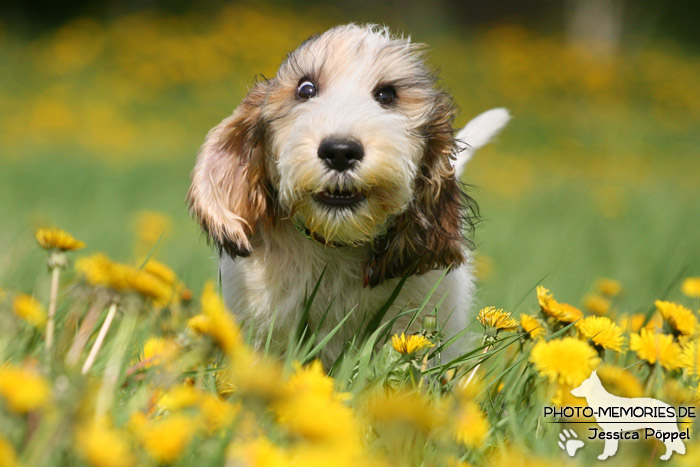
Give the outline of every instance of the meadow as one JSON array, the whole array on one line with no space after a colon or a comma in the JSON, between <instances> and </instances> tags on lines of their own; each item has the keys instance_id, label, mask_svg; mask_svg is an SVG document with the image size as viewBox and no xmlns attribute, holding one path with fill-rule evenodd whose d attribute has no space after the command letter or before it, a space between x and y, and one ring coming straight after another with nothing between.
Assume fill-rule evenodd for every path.
<instances>
[{"instance_id":1,"label":"meadow","mask_svg":"<svg viewBox=\"0 0 700 467\"><path fill-rule=\"evenodd\" d=\"M399 330L378 329L372 338L386 341L370 360L374 340L358 341L328 377L312 362L323 346L308 329L281 362L256 354L246 347L246 326L228 318L208 281L216 280L216 257L188 215L184 200L195 155L206 131L230 113L258 73L271 77L284 55L308 35L347 20L329 11L302 19L283 10L235 6L210 17L194 14L164 17L142 12L110 20L81 18L34 38L0 26L0 361L0 464L58 465L82 462L91 465L165 464L298 465L358 464L452 465L506 462L539 465L570 460L556 444L559 425L547 425L541 417L544 404L566 404L561 395L588 375L572 374L571 365L599 369L603 383L626 395L650 395L681 405L698 401L695 343L699 291L691 278L700 276L700 150L700 62L697 55L672 43L629 44L616 56L600 57L584 47L508 24L469 32L453 28L414 35L414 40L431 45L426 55L461 108L458 127L483 110L503 105L515 117L500 136L471 160L465 175L483 215L476 232L478 285L477 310L493 305L505 312L484 316L485 344L461 360L428 367L423 361L449 339L427 321L423 336L401 341ZM59 244L38 247L34 232L44 225L65 228L87 246L60 254ZM53 348L46 347L51 281L47 257L67 256L59 279ZM658 441L622 446L616 462L653 464L663 451ZM82 375L83 367L114 302L118 311L92 366ZM601 441L585 447L574 459L587 466L603 448ZM673 455L672 463L696 464L700 444L691 440L686 456ZM569 355L569 362L550 356L548 352ZM308 413L329 415L309 421Z\"/></svg>"}]
</instances>

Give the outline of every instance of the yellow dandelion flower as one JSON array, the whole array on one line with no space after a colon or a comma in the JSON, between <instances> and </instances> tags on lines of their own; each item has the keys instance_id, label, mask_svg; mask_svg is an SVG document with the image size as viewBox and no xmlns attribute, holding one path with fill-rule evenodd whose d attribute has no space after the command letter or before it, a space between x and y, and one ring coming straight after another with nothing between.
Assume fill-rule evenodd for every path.
<instances>
[{"instance_id":1,"label":"yellow dandelion flower","mask_svg":"<svg viewBox=\"0 0 700 467\"><path fill-rule=\"evenodd\" d=\"M36 328L42 328L45 324L47 319L45 311L39 302L31 296L25 294L21 294L15 297L13 304L13 310L16 316L17 316L29 323Z\"/></svg>"},{"instance_id":2,"label":"yellow dandelion flower","mask_svg":"<svg viewBox=\"0 0 700 467\"><path fill-rule=\"evenodd\" d=\"M153 300L156 305L163 306L167 304L178 296L172 285L167 283L158 276L147 271L113 261L103 254L98 253L87 257L80 258L76 263L76 269L83 274L91 285L108 287L118 291L133 291Z\"/></svg>"},{"instance_id":3,"label":"yellow dandelion flower","mask_svg":"<svg viewBox=\"0 0 700 467\"><path fill-rule=\"evenodd\" d=\"M438 402L429 399L419 392L402 390L386 392L381 390L367 396L361 411L366 414L372 423L389 426L393 426L428 433L443 426L447 419L445 407Z\"/></svg>"},{"instance_id":4,"label":"yellow dandelion flower","mask_svg":"<svg viewBox=\"0 0 700 467\"><path fill-rule=\"evenodd\" d=\"M1 437L0 438L0 466L7 467L14 467L18 465L16 452L13 447L8 441Z\"/></svg>"},{"instance_id":5,"label":"yellow dandelion flower","mask_svg":"<svg viewBox=\"0 0 700 467\"><path fill-rule=\"evenodd\" d=\"M359 433L353 411L344 403L349 398L349 394L337 393L334 388L334 380L326 375L320 362L317 360L305 367L297 367L296 371L285 385L285 395L273 406L280 424L296 435L310 441L321 442L359 443Z\"/></svg>"},{"instance_id":6,"label":"yellow dandelion flower","mask_svg":"<svg viewBox=\"0 0 700 467\"><path fill-rule=\"evenodd\" d=\"M700 376L700 347L696 338L686 343L682 348L681 363L683 368L685 368L690 375Z\"/></svg>"},{"instance_id":7,"label":"yellow dandelion flower","mask_svg":"<svg viewBox=\"0 0 700 467\"><path fill-rule=\"evenodd\" d=\"M584 297L583 304L584 308L589 311L598 315L604 315L608 313L610 309L611 305L611 301L607 298L600 295L594 294L589 294Z\"/></svg>"},{"instance_id":8,"label":"yellow dandelion flower","mask_svg":"<svg viewBox=\"0 0 700 467\"><path fill-rule=\"evenodd\" d=\"M582 318L583 317L583 313L575 307L565 303L561 303L555 300L549 290L542 286L537 286L536 292L539 304L543 313L547 316L564 323L570 323Z\"/></svg>"},{"instance_id":9,"label":"yellow dandelion flower","mask_svg":"<svg viewBox=\"0 0 700 467\"><path fill-rule=\"evenodd\" d=\"M173 288L173 287L163 281L158 277L144 270L122 265L124 267L122 279L126 288L137 292L143 296L152 299L154 303L159 306L165 306L173 299L178 297Z\"/></svg>"},{"instance_id":10,"label":"yellow dandelion flower","mask_svg":"<svg viewBox=\"0 0 700 467\"><path fill-rule=\"evenodd\" d=\"M595 350L585 342L572 337L559 338L546 342L541 340L534 345L529 358L540 375L548 377L550 381L573 386L579 384L590 375L600 361Z\"/></svg>"},{"instance_id":11,"label":"yellow dandelion flower","mask_svg":"<svg viewBox=\"0 0 700 467\"><path fill-rule=\"evenodd\" d=\"M698 298L700 297L700 277L689 277L684 280L681 287L682 293L689 297Z\"/></svg>"},{"instance_id":12,"label":"yellow dandelion flower","mask_svg":"<svg viewBox=\"0 0 700 467\"><path fill-rule=\"evenodd\" d=\"M226 353L231 356L242 349L244 345L240 334L240 330L234 319L232 314L227 310L223 302L216 292L213 281L208 281L205 285L201 298L202 310L202 315L207 319L199 318L193 322L192 318L188 323L190 327L211 336Z\"/></svg>"},{"instance_id":13,"label":"yellow dandelion flower","mask_svg":"<svg viewBox=\"0 0 700 467\"><path fill-rule=\"evenodd\" d=\"M608 297L613 297L618 296L622 289L622 284L616 280L606 278L602 278L597 281L595 285L596 290L601 294Z\"/></svg>"},{"instance_id":14,"label":"yellow dandelion flower","mask_svg":"<svg viewBox=\"0 0 700 467\"><path fill-rule=\"evenodd\" d=\"M211 321L208 317L203 314L197 314L188 320L187 327L198 334L205 335L210 334L211 330Z\"/></svg>"},{"instance_id":15,"label":"yellow dandelion flower","mask_svg":"<svg viewBox=\"0 0 700 467\"><path fill-rule=\"evenodd\" d=\"M467 447L474 449L479 448L486 440L489 429L489 424L478 404L472 401L461 404L454 421L454 432L457 440Z\"/></svg>"},{"instance_id":16,"label":"yellow dandelion flower","mask_svg":"<svg viewBox=\"0 0 700 467\"><path fill-rule=\"evenodd\" d=\"M671 302L658 300L654 302L657 310L669 325L675 334L688 335L692 335L693 334L698 323L697 319L692 311L681 305Z\"/></svg>"},{"instance_id":17,"label":"yellow dandelion flower","mask_svg":"<svg viewBox=\"0 0 700 467\"><path fill-rule=\"evenodd\" d=\"M27 367L19 367L11 365L6 365L0 368L0 394L5 400L10 410L17 413L24 413L45 407L49 400L50 394L50 386L46 379L35 371Z\"/></svg>"},{"instance_id":18,"label":"yellow dandelion flower","mask_svg":"<svg viewBox=\"0 0 700 467\"><path fill-rule=\"evenodd\" d=\"M672 370L681 367L681 349L679 345L675 343L672 336L647 329L641 329L639 334L634 333L630 335L630 350L635 351L639 358L645 360L653 365L658 361L662 366L668 370Z\"/></svg>"},{"instance_id":19,"label":"yellow dandelion flower","mask_svg":"<svg viewBox=\"0 0 700 467\"><path fill-rule=\"evenodd\" d=\"M221 368L217 371L215 380L217 391L222 396L237 392L242 396L269 401L278 398L282 392L282 386L279 382L283 380L281 366L274 360L242 348L231 359L231 365Z\"/></svg>"},{"instance_id":20,"label":"yellow dandelion flower","mask_svg":"<svg viewBox=\"0 0 700 467\"><path fill-rule=\"evenodd\" d=\"M114 263L105 254L98 253L88 256L79 258L75 264L76 270L84 275L89 284L96 286L104 286L118 289L120 285L120 278L116 276L115 272Z\"/></svg>"},{"instance_id":21,"label":"yellow dandelion flower","mask_svg":"<svg viewBox=\"0 0 700 467\"><path fill-rule=\"evenodd\" d=\"M77 240L70 234L62 229L48 228L41 228L36 231L35 236L40 246L47 250L57 249L63 251L68 251L80 249L85 247L85 244L81 241Z\"/></svg>"},{"instance_id":22,"label":"yellow dandelion flower","mask_svg":"<svg viewBox=\"0 0 700 467\"><path fill-rule=\"evenodd\" d=\"M146 368L163 365L163 364L167 365L174 361L179 351L179 347L175 339L150 336L143 345L142 359L143 367Z\"/></svg>"},{"instance_id":23,"label":"yellow dandelion flower","mask_svg":"<svg viewBox=\"0 0 700 467\"><path fill-rule=\"evenodd\" d=\"M624 330L629 333L637 332L641 329L644 324L646 320L645 314L637 313L631 315L625 314L621 315L618 319L618 323L620 327Z\"/></svg>"},{"instance_id":24,"label":"yellow dandelion flower","mask_svg":"<svg viewBox=\"0 0 700 467\"><path fill-rule=\"evenodd\" d=\"M211 434L228 426L235 422L237 414L241 411L241 403L234 404L222 399L215 394L207 393L203 393L199 407L203 420L203 424L207 432Z\"/></svg>"},{"instance_id":25,"label":"yellow dandelion flower","mask_svg":"<svg viewBox=\"0 0 700 467\"><path fill-rule=\"evenodd\" d=\"M605 349L611 349L620 352L624 340L623 335L623 330L616 324L607 317L599 316L590 316L576 322L575 325L581 338L585 340L589 340L593 342L595 346Z\"/></svg>"},{"instance_id":26,"label":"yellow dandelion flower","mask_svg":"<svg viewBox=\"0 0 700 467\"><path fill-rule=\"evenodd\" d=\"M227 458L233 462L233 465L240 465L262 467L276 467L288 465L290 464L287 454L282 449L275 445L267 438L262 435L252 440L245 440L237 439L230 445L227 451Z\"/></svg>"},{"instance_id":27,"label":"yellow dandelion flower","mask_svg":"<svg viewBox=\"0 0 700 467\"><path fill-rule=\"evenodd\" d=\"M168 285L173 286L177 285L178 280L176 275L174 271L165 264L155 260L149 258L142 270L154 276L163 282Z\"/></svg>"},{"instance_id":28,"label":"yellow dandelion flower","mask_svg":"<svg viewBox=\"0 0 700 467\"><path fill-rule=\"evenodd\" d=\"M556 384L554 387L554 394L551 399L551 402L557 407L570 407L585 406L586 404L585 399L576 397L571 394L571 390L578 385ZM582 417L574 415L571 419L574 420L582 420Z\"/></svg>"},{"instance_id":29,"label":"yellow dandelion flower","mask_svg":"<svg viewBox=\"0 0 700 467\"><path fill-rule=\"evenodd\" d=\"M190 407L194 407L201 401L202 393L193 387L185 384L174 387L162 394L158 400L157 405L160 408L170 411L175 411Z\"/></svg>"},{"instance_id":30,"label":"yellow dandelion flower","mask_svg":"<svg viewBox=\"0 0 700 467\"><path fill-rule=\"evenodd\" d=\"M81 457L90 465L96 467L118 467L134 465L135 460L128 442L124 434L112 427L110 423L106 421L97 421L78 427L76 431L76 450Z\"/></svg>"},{"instance_id":31,"label":"yellow dandelion flower","mask_svg":"<svg viewBox=\"0 0 700 467\"><path fill-rule=\"evenodd\" d=\"M150 456L158 462L165 463L170 463L176 460L183 454L194 434L196 425L190 417L178 414L171 414L157 421L150 421L140 422L140 426L136 422L137 430L137 436L143 447Z\"/></svg>"},{"instance_id":32,"label":"yellow dandelion flower","mask_svg":"<svg viewBox=\"0 0 700 467\"><path fill-rule=\"evenodd\" d=\"M409 355L424 349L433 347L434 345L424 336L419 334L415 334L407 336L403 333L400 336L396 334L392 336L392 347L398 352L405 355Z\"/></svg>"},{"instance_id":33,"label":"yellow dandelion flower","mask_svg":"<svg viewBox=\"0 0 700 467\"><path fill-rule=\"evenodd\" d=\"M688 385L679 380L673 379L666 379L662 388L664 401L672 405L686 405L697 401L696 394L694 390ZM695 420L693 419L687 420L692 422Z\"/></svg>"},{"instance_id":34,"label":"yellow dandelion flower","mask_svg":"<svg viewBox=\"0 0 700 467\"><path fill-rule=\"evenodd\" d=\"M518 321L511 317L510 313L506 312L502 309L498 309L492 306L482 308L479 312L476 319L486 328L494 328L499 331L512 331L518 328Z\"/></svg>"},{"instance_id":35,"label":"yellow dandelion flower","mask_svg":"<svg viewBox=\"0 0 700 467\"><path fill-rule=\"evenodd\" d=\"M528 314L520 314L520 326L523 332L527 334L527 337L534 340L543 338L545 334L545 329L544 324L535 317Z\"/></svg>"},{"instance_id":36,"label":"yellow dandelion flower","mask_svg":"<svg viewBox=\"0 0 700 467\"><path fill-rule=\"evenodd\" d=\"M640 381L634 374L627 370L617 366L605 364L596 369L597 374L606 390L613 394L621 397L634 398L643 396L643 388Z\"/></svg>"}]
</instances>

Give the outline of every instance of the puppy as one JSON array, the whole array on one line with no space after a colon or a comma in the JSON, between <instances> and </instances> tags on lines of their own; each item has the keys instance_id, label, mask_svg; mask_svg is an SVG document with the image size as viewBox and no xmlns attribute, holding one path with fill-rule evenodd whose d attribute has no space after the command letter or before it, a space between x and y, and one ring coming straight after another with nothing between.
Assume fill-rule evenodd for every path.
<instances>
[{"instance_id":1,"label":"puppy","mask_svg":"<svg viewBox=\"0 0 700 467\"><path fill-rule=\"evenodd\" d=\"M283 348L303 309L304 301L324 272L308 318L309 326L326 334L351 313L341 330L330 341L321 357L325 365L331 364L351 337L385 304L403 276L407 281L383 320L389 320L402 310L419 307L437 284L424 313L436 311L447 338L465 328L474 285L468 251L471 243L464 235L472 231L477 210L475 202L462 191L455 165L461 170L471 153L497 133L510 117L504 109L494 109L469 124L462 133L463 144L453 136L454 105L449 95L436 86L436 78L423 64L420 45L391 35L385 27L348 25L337 27L305 41L285 59L274 78L256 83L237 109L209 132L197 158L188 195L189 209L220 252L220 273L226 305L243 320L254 323L254 345L263 346L272 325L272 347ZM409 318L402 317L394 328L403 330ZM453 354L464 348L452 345Z\"/></svg>"}]
</instances>

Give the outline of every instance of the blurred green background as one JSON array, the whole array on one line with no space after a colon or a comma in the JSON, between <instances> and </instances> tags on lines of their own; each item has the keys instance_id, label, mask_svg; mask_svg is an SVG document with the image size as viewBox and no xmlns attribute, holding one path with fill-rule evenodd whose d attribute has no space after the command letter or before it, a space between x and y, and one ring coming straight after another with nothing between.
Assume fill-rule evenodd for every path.
<instances>
[{"instance_id":1,"label":"blurred green background","mask_svg":"<svg viewBox=\"0 0 700 467\"><path fill-rule=\"evenodd\" d=\"M461 108L458 125L493 106L509 107L514 119L494 143L480 151L468 167L464 181L472 184L484 218L477 228L479 302L514 310L540 280L562 300L578 304L598 277L622 280L626 291L616 305L624 311L641 311L656 298L679 296L678 277L700 274L700 42L693 2L625 2L612 0L515 2L393 1L331 3L290 0L264 3L75 1L62 3L35 1L0 5L0 288L42 294L44 254L34 245L33 230L42 225L61 226L88 243L88 252L103 251L120 261L137 261L163 233L154 255L171 266L194 291L216 274L216 257L187 213L184 199L197 150L207 131L233 110L257 75L273 76L284 55L310 35L344 22L381 22L430 46L428 58ZM534 293L519 311L534 307Z\"/></svg>"}]
</instances>

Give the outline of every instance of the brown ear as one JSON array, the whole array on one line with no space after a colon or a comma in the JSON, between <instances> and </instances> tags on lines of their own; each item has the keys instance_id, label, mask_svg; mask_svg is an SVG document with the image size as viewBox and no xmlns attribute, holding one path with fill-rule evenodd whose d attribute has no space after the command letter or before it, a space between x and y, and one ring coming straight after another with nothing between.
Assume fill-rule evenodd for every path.
<instances>
[{"instance_id":1,"label":"brown ear","mask_svg":"<svg viewBox=\"0 0 700 467\"><path fill-rule=\"evenodd\" d=\"M431 270L457 266L466 261L464 247L471 244L465 237L465 229L473 229L474 217L479 213L475 201L464 193L451 162L457 150L452 128L454 109L452 102L446 94L440 93L431 120L424 130L427 140L426 151L415 183L414 198L407 211L397 217L385 237L376 242L374 256L368 265L365 278L365 285L375 286L388 279L413 274L422 274Z\"/></svg>"},{"instance_id":2,"label":"brown ear","mask_svg":"<svg viewBox=\"0 0 700 467\"><path fill-rule=\"evenodd\" d=\"M259 222L272 223L270 192L268 188L264 165L265 146L264 127L261 117L261 109L267 93L267 83L262 82L257 84L230 117L226 118L209 132L198 154L197 161L191 175L191 184L187 197L191 214L195 216L211 241L233 257L249 255L251 250L250 238Z\"/></svg>"}]
</instances>

